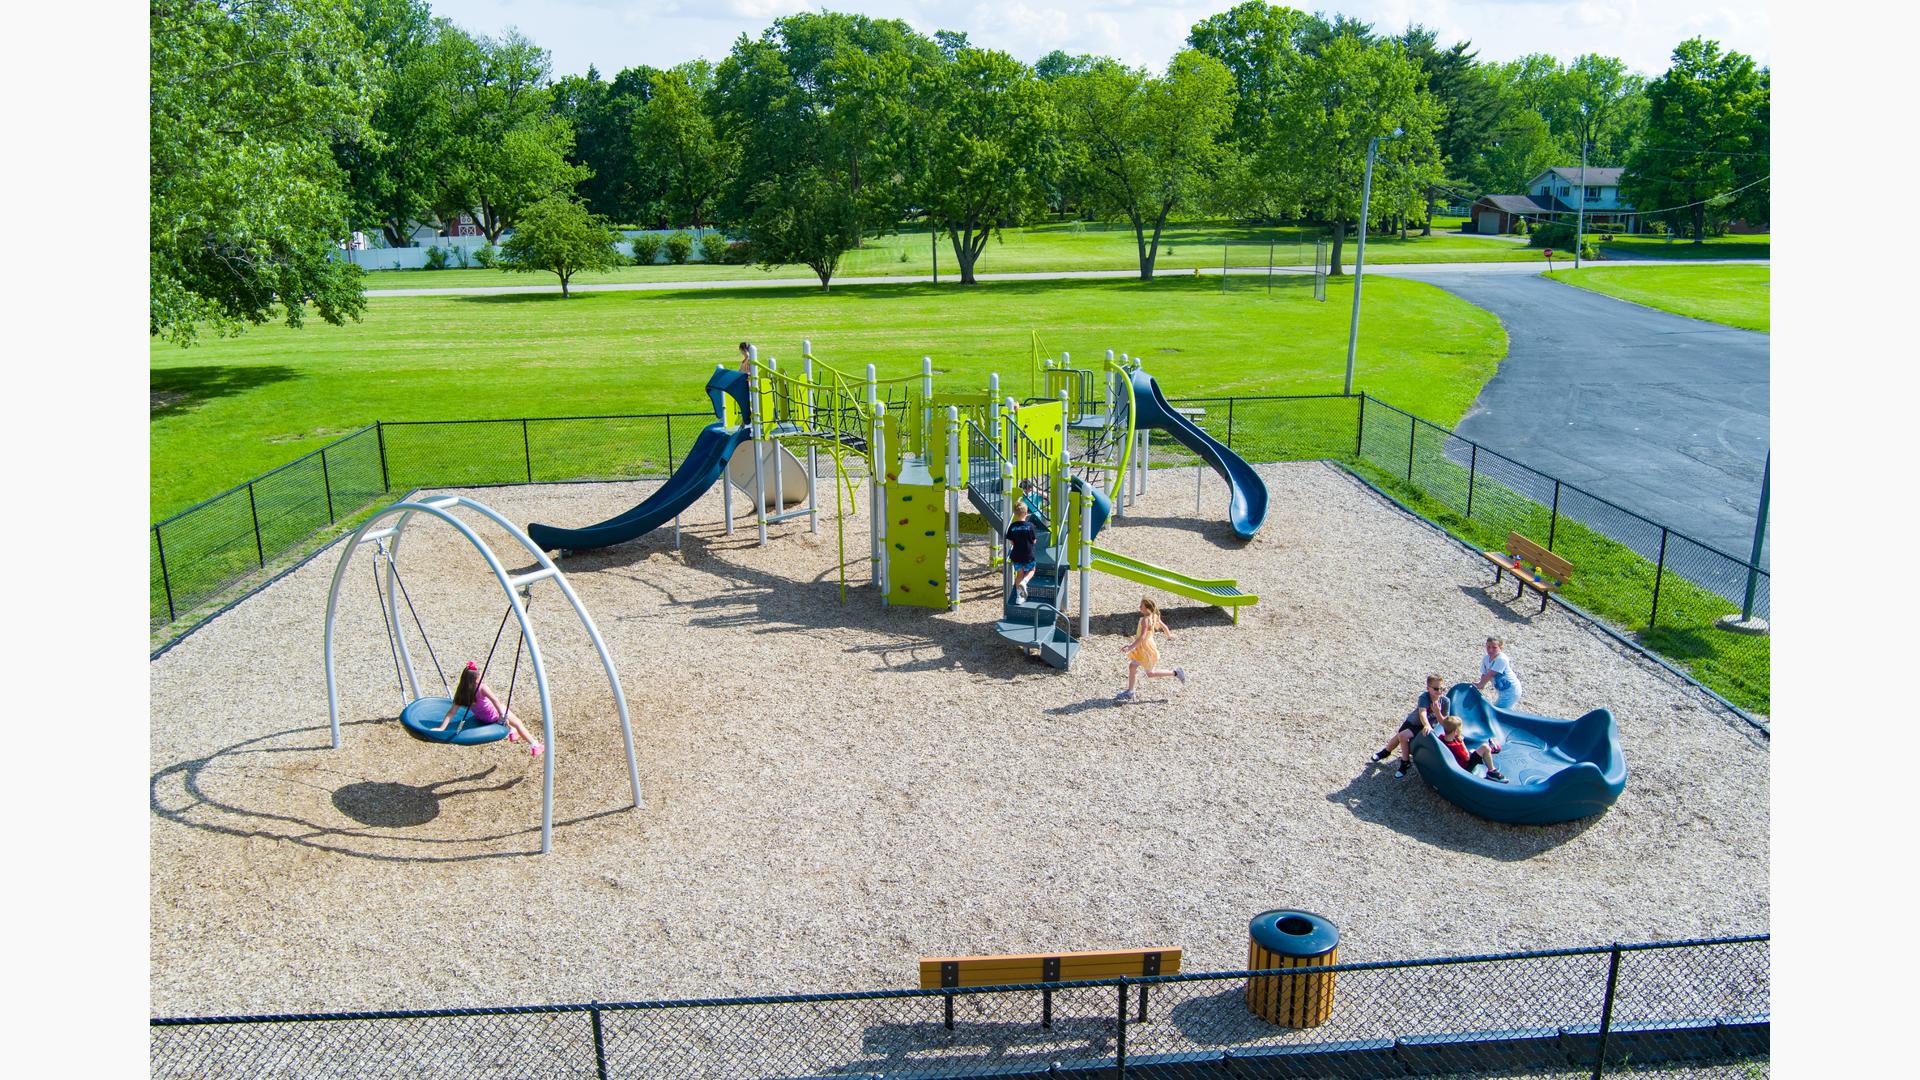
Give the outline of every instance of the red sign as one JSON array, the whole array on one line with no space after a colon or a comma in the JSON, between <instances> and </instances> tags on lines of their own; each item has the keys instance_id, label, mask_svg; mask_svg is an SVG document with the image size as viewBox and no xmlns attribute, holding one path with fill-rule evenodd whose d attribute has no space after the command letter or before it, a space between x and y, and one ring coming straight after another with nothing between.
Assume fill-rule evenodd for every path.
<instances>
[{"instance_id":1,"label":"red sign","mask_svg":"<svg viewBox=\"0 0 1920 1080\"><path fill-rule=\"evenodd\" d=\"M1544 251L1544 258L1551 259L1554 251L1550 248L1546 248Z\"/></svg>"}]
</instances>

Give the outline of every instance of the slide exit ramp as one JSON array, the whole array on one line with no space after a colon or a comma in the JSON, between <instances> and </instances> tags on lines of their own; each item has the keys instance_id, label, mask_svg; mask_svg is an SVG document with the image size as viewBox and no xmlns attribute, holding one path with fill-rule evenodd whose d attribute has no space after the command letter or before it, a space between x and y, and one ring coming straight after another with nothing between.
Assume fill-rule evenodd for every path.
<instances>
[{"instance_id":1,"label":"slide exit ramp","mask_svg":"<svg viewBox=\"0 0 1920 1080\"><path fill-rule=\"evenodd\" d=\"M1257 603L1259 599L1256 595L1240 591L1234 579L1208 579L1194 577L1095 546L1091 564L1094 570L1190 599L1226 609L1237 623L1241 607Z\"/></svg>"},{"instance_id":2,"label":"slide exit ramp","mask_svg":"<svg viewBox=\"0 0 1920 1080\"><path fill-rule=\"evenodd\" d=\"M658 490L633 509L599 524L576 529L560 528L536 523L528 525L527 535L544 550L586 551L631 541L674 519L706 493L723 474L734 451L749 438L750 431L745 425L730 427L718 422L704 427L681 465Z\"/></svg>"},{"instance_id":3,"label":"slide exit ramp","mask_svg":"<svg viewBox=\"0 0 1920 1080\"><path fill-rule=\"evenodd\" d=\"M1263 480L1247 461L1172 408L1155 380L1143 370L1136 370L1132 377L1136 427L1163 431L1200 456L1226 481L1230 489L1229 521L1240 539L1251 539L1263 523L1267 512L1268 494Z\"/></svg>"}]
</instances>

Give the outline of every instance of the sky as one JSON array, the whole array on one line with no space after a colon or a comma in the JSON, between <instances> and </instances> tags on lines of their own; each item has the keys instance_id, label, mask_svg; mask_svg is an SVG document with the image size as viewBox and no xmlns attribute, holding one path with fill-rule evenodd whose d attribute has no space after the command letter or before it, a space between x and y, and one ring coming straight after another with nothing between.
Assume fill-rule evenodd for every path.
<instances>
[{"instance_id":1,"label":"sky","mask_svg":"<svg viewBox=\"0 0 1920 1080\"><path fill-rule=\"evenodd\" d=\"M1289 6L1372 21L1379 32L1397 32L1413 21L1436 30L1443 45L1471 39L1483 60L1508 60L1533 52L1546 52L1565 60L1590 51L1620 57L1634 70L1650 76L1664 71L1673 46L1690 37L1707 35L1770 66L1771 27L1764 0L1348 0L1318 4L1302 0ZM552 54L555 76L584 72L592 64L605 76L640 63L663 68L696 57L720 60L741 33L756 37L775 17L822 6L793 0L430 0L435 11L473 33L493 35L514 26ZM900 18L927 35L938 29L964 30L974 45L1004 50L1029 64L1053 49L1110 56L1158 71L1181 46L1192 23L1231 7L1237 0L1089 0L1079 3L1038 0L834 0L826 7L881 18Z\"/></svg>"}]
</instances>

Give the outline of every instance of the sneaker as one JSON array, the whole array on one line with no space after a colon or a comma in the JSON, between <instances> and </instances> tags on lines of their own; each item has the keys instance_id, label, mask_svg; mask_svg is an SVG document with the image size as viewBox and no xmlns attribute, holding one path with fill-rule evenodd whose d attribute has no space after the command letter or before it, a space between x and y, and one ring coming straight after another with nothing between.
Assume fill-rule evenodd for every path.
<instances>
[{"instance_id":1,"label":"sneaker","mask_svg":"<svg viewBox=\"0 0 1920 1080\"><path fill-rule=\"evenodd\" d=\"M1409 772L1409 764L1403 761L1396 770L1395 775L1395 779L1405 779Z\"/></svg>"},{"instance_id":2,"label":"sneaker","mask_svg":"<svg viewBox=\"0 0 1920 1080\"><path fill-rule=\"evenodd\" d=\"M544 751L544 746L538 742L532 742L530 748L530 756L535 759L538 759Z\"/></svg>"},{"instance_id":3,"label":"sneaker","mask_svg":"<svg viewBox=\"0 0 1920 1080\"><path fill-rule=\"evenodd\" d=\"M1486 775L1486 779L1496 782L1506 783L1507 779L1501 772L1496 769L1489 769Z\"/></svg>"},{"instance_id":4,"label":"sneaker","mask_svg":"<svg viewBox=\"0 0 1920 1080\"><path fill-rule=\"evenodd\" d=\"M1185 685L1188 680L1184 668L1177 667L1174 671L1174 676L1180 684Z\"/></svg>"},{"instance_id":5,"label":"sneaker","mask_svg":"<svg viewBox=\"0 0 1920 1080\"><path fill-rule=\"evenodd\" d=\"M1123 690L1116 695L1114 699L1117 702L1133 700L1135 696L1135 691L1130 690Z\"/></svg>"},{"instance_id":6,"label":"sneaker","mask_svg":"<svg viewBox=\"0 0 1920 1080\"><path fill-rule=\"evenodd\" d=\"M1372 756L1371 761L1377 763L1385 761L1393 753L1390 747L1377 752Z\"/></svg>"},{"instance_id":7,"label":"sneaker","mask_svg":"<svg viewBox=\"0 0 1920 1080\"><path fill-rule=\"evenodd\" d=\"M518 733L511 729L510 728L507 735L507 740L510 742L514 742L518 741Z\"/></svg>"},{"instance_id":8,"label":"sneaker","mask_svg":"<svg viewBox=\"0 0 1920 1080\"><path fill-rule=\"evenodd\" d=\"M1024 603L1028 601L1028 590L1024 587L1016 587L1016 598L1018 602Z\"/></svg>"}]
</instances>

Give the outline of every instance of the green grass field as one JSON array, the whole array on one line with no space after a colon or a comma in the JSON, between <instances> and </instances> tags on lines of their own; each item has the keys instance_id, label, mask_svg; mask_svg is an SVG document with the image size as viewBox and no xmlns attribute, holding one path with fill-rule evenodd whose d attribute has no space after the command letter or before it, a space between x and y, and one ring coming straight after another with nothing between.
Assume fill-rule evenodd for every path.
<instances>
[{"instance_id":1,"label":"green grass field","mask_svg":"<svg viewBox=\"0 0 1920 1080\"><path fill-rule=\"evenodd\" d=\"M990 242L976 269L981 273L1138 269L1136 241L1129 225L1071 222L1009 229ZM1165 229L1156 261L1156 272L1191 271L1196 268L1267 266L1270 254L1275 266L1312 266L1315 240L1325 231L1317 227L1267 227L1217 223L1178 223ZM1368 261L1379 263L1537 261L1540 255L1514 240L1437 232L1432 237L1369 237ZM918 232L878 236L845 256L836 276L899 276L932 274L934 254L929 234ZM731 280L808 277L812 272L803 266L785 266L769 271L753 266L692 264L632 266L575 277L576 283ZM451 270L385 270L369 272L366 288L477 287L557 282L552 275L477 269ZM959 279L950 244L942 240L938 254L940 275ZM378 266L379 250L360 254L369 266ZM1349 271L1354 245L1350 240L1342 252Z\"/></svg>"},{"instance_id":2,"label":"green grass field","mask_svg":"<svg viewBox=\"0 0 1920 1080\"><path fill-rule=\"evenodd\" d=\"M733 362L735 341L755 340L767 355L797 361L800 339L812 338L819 360L858 373L872 361L884 377L915 372L922 354L961 385L981 384L996 369L1010 392L1023 393L1032 331L1048 350L1092 359L1110 348L1141 356L1172 396L1339 393L1351 292L1336 278L1324 303L1312 299L1310 279L1291 275L1265 287L1220 292L1219 278L990 283L971 289L904 284L851 287L826 294L807 288L582 294L569 300L545 294L372 300L364 323L290 330L277 324L184 350L156 342L151 348L151 512L157 520L372 421L702 411L704 380L716 362ZM1462 415L1505 352L1504 334L1493 316L1431 286L1383 277L1368 284L1356 386L1447 425Z\"/></svg>"},{"instance_id":3,"label":"green grass field","mask_svg":"<svg viewBox=\"0 0 1920 1080\"><path fill-rule=\"evenodd\" d=\"M1635 303L1685 316L1763 332L1770 330L1770 268L1762 266L1695 266L1663 267L1587 267L1580 270L1558 270L1546 275L1550 278Z\"/></svg>"},{"instance_id":4,"label":"green grass field","mask_svg":"<svg viewBox=\"0 0 1920 1080\"><path fill-rule=\"evenodd\" d=\"M1601 246L1602 252L1609 257L1625 259L1764 259L1770 257L1770 234L1731 235L1720 237L1709 237L1699 244L1683 239L1675 240L1649 234L1616 236Z\"/></svg>"}]
</instances>

